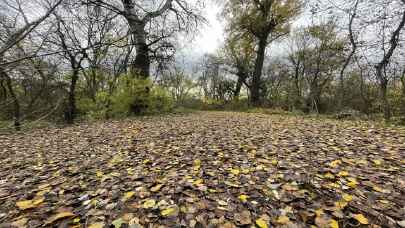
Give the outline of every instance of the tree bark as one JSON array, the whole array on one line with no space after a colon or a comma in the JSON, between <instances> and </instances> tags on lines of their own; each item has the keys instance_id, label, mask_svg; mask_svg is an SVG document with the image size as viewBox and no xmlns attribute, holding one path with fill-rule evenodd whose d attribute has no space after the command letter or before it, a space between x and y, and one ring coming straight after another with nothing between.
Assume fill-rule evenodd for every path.
<instances>
[{"instance_id":1,"label":"tree bark","mask_svg":"<svg viewBox=\"0 0 405 228\"><path fill-rule=\"evenodd\" d=\"M377 77L380 83L380 87L381 101L383 106L384 116L385 120L389 120L392 116L389 103L387 96L387 94L388 78L384 75L383 71L388 64L389 64L390 60L394 53L394 52L398 46L401 32L405 25L405 11L403 11L402 18L399 24L396 29L393 33L390 40L390 46L387 52L383 57L381 61L376 66L376 71ZM401 1L405 4L405 0Z\"/></svg>"},{"instance_id":2,"label":"tree bark","mask_svg":"<svg viewBox=\"0 0 405 228\"><path fill-rule=\"evenodd\" d=\"M251 89L251 103L256 107L261 105L261 98L260 94L261 80L262 72L264 63L265 55L265 51L267 44L267 37L263 38L260 38L258 47L257 54L254 71Z\"/></svg>"},{"instance_id":3,"label":"tree bark","mask_svg":"<svg viewBox=\"0 0 405 228\"><path fill-rule=\"evenodd\" d=\"M357 0L354 7L354 13L350 15L349 24L349 38L351 46L351 51L346 59L340 72L339 81L339 97L338 110L342 110L345 97L344 84L344 76L345 72L351 61L357 50L357 44L355 40L353 29L353 23L355 18L357 14L357 9L360 1L358 0Z\"/></svg>"},{"instance_id":4,"label":"tree bark","mask_svg":"<svg viewBox=\"0 0 405 228\"><path fill-rule=\"evenodd\" d=\"M300 75L300 68L301 62L298 60L295 67L294 80L295 91L294 104L294 108L296 108L300 109L302 105L301 102L302 101L301 96L300 79L299 81Z\"/></svg>"},{"instance_id":5,"label":"tree bark","mask_svg":"<svg viewBox=\"0 0 405 228\"><path fill-rule=\"evenodd\" d=\"M75 96L75 92L78 79L79 75L79 70L77 69L73 69L71 81L70 85L69 90L67 105L67 109L65 112L65 119L68 124L73 124L77 113L76 101Z\"/></svg>"},{"instance_id":6,"label":"tree bark","mask_svg":"<svg viewBox=\"0 0 405 228\"><path fill-rule=\"evenodd\" d=\"M241 68L237 74L238 78L234 92L234 98L235 100L239 100L240 94L242 87L246 81L247 77L248 77L246 72L242 69Z\"/></svg>"},{"instance_id":7,"label":"tree bark","mask_svg":"<svg viewBox=\"0 0 405 228\"><path fill-rule=\"evenodd\" d=\"M401 76L400 81L401 79L402 89L402 103L401 112L404 117L405 115L405 69L404 69Z\"/></svg>"},{"instance_id":8,"label":"tree bark","mask_svg":"<svg viewBox=\"0 0 405 228\"><path fill-rule=\"evenodd\" d=\"M392 116L391 110L387 95L388 89L388 80L384 78L381 78L380 83L380 93L384 117L386 120L390 120ZM382 72L378 72L378 74L382 74ZM380 79L380 76L379 77Z\"/></svg>"},{"instance_id":9,"label":"tree bark","mask_svg":"<svg viewBox=\"0 0 405 228\"><path fill-rule=\"evenodd\" d=\"M0 68L0 72L1 76L5 79L6 85L6 86L13 101L13 109L14 126L16 131L20 131L21 129L21 115L20 104L17 96L12 85L12 81L8 74L3 70L5 69Z\"/></svg>"}]
</instances>

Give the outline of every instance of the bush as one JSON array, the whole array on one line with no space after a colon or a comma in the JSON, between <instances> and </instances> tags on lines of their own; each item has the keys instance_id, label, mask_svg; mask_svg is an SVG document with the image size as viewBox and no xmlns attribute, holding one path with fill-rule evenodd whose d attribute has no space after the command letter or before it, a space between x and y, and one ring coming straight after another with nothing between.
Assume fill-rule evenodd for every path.
<instances>
[{"instance_id":1,"label":"bush","mask_svg":"<svg viewBox=\"0 0 405 228\"><path fill-rule=\"evenodd\" d=\"M164 90L158 87L153 87L153 86L150 80L146 80L134 79L127 76L123 76L118 83L117 89L111 98L111 108L108 110L111 115L116 117L118 116L139 115L161 113L169 112L173 110L174 104L173 100L170 97Z\"/></svg>"},{"instance_id":2,"label":"bush","mask_svg":"<svg viewBox=\"0 0 405 228\"><path fill-rule=\"evenodd\" d=\"M149 103L148 108L146 111L151 114L158 113L167 113L173 111L174 107L174 102L172 98L168 94L165 90L159 87L154 87L152 90L151 94L149 94Z\"/></svg>"},{"instance_id":3,"label":"bush","mask_svg":"<svg viewBox=\"0 0 405 228\"><path fill-rule=\"evenodd\" d=\"M109 102L110 102L108 93L104 92L98 92L96 95L95 100L86 97L84 98L80 98L78 101L77 106L80 114L83 114L86 118L87 119L94 120L103 119L107 117L108 107Z\"/></svg>"}]
</instances>

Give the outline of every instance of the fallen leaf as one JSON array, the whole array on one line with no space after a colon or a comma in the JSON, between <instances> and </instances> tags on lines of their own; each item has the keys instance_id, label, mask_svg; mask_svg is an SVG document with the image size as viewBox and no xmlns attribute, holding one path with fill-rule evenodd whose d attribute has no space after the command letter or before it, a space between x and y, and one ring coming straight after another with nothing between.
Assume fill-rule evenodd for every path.
<instances>
[{"instance_id":1,"label":"fallen leaf","mask_svg":"<svg viewBox=\"0 0 405 228\"><path fill-rule=\"evenodd\" d=\"M22 218L20 219L19 219L11 223L12 226L15 227L21 228L26 227L27 222L28 224L28 219L26 218Z\"/></svg>"},{"instance_id":2,"label":"fallen leaf","mask_svg":"<svg viewBox=\"0 0 405 228\"><path fill-rule=\"evenodd\" d=\"M98 223L91 224L87 227L90 228L104 228L105 224L100 222Z\"/></svg>"},{"instance_id":3,"label":"fallen leaf","mask_svg":"<svg viewBox=\"0 0 405 228\"><path fill-rule=\"evenodd\" d=\"M267 222L260 218L261 219L258 219L255 221L257 226L260 228L268 228Z\"/></svg>"},{"instance_id":4,"label":"fallen leaf","mask_svg":"<svg viewBox=\"0 0 405 228\"><path fill-rule=\"evenodd\" d=\"M333 219L332 218L329 222L330 227L333 228L339 228L339 225L337 221Z\"/></svg>"},{"instance_id":5,"label":"fallen leaf","mask_svg":"<svg viewBox=\"0 0 405 228\"><path fill-rule=\"evenodd\" d=\"M156 201L153 199L147 199L149 200L145 200L143 204L143 208L149 209L147 208L152 208L156 205Z\"/></svg>"},{"instance_id":6,"label":"fallen leaf","mask_svg":"<svg viewBox=\"0 0 405 228\"><path fill-rule=\"evenodd\" d=\"M203 183L203 179L199 179L197 180L196 180L192 183L195 185L201 185Z\"/></svg>"},{"instance_id":7,"label":"fallen leaf","mask_svg":"<svg viewBox=\"0 0 405 228\"><path fill-rule=\"evenodd\" d=\"M382 163L382 161L380 160L373 160L374 164L378 166L380 166Z\"/></svg>"},{"instance_id":8,"label":"fallen leaf","mask_svg":"<svg viewBox=\"0 0 405 228\"><path fill-rule=\"evenodd\" d=\"M361 214L356 214L352 216L354 217L353 218L357 220L360 224L366 225L369 224L368 219L363 216L365 215Z\"/></svg>"},{"instance_id":9,"label":"fallen leaf","mask_svg":"<svg viewBox=\"0 0 405 228\"><path fill-rule=\"evenodd\" d=\"M49 225L52 224L57 221L63 219L73 217L76 215L71 212L61 212L51 217L47 220L46 219L45 225Z\"/></svg>"},{"instance_id":10,"label":"fallen leaf","mask_svg":"<svg viewBox=\"0 0 405 228\"><path fill-rule=\"evenodd\" d=\"M246 202L249 197L250 196L244 195L240 195L239 198L242 202Z\"/></svg>"},{"instance_id":11,"label":"fallen leaf","mask_svg":"<svg viewBox=\"0 0 405 228\"><path fill-rule=\"evenodd\" d=\"M172 206L170 207L165 209L161 211L161 215L167 217L177 216L179 211L179 210L177 206Z\"/></svg>"},{"instance_id":12,"label":"fallen leaf","mask_svg":"<svg viewBox=\"0 0 405 228\"><path fill-rule=\"evenodd\" d=\"M44 198L43 197L41 198L31 200L27 200L19 201L16 203L17 207L22 210L31 209L37 207L44 202Z\"/></svg>"},{"instance_id":13,"label":"fallen leaf","mask_svg":"<svg viewBox=\"0 0 405 228\"><path fill-rule=\"evenodd\" d=\"M342 198L347 202L351 202L353 200L353 196L350 195L345 193L345 194L342 195Z\"/></svg>"},{"instance_id":14,"label":"fallen leaf","mask_svg":"<svg viewBox=\"0 0 405 228\"><path fill-rule=\"evenodd\" d=\"M350 175L349 174L347 171L340 171L338 174L338 176L342 177L346 177Z\"/></svg>"},{"instance_id":15,"label":"fallen leaf","mask_svg":"<svg viewBox=\"0 0 405 228\"><path fill-rule=\"evenodd\" d=\"M117 219L112 222L112 224L114 227L115 228L121 228L121 226L126 222L121 218Z\"/></svg>"},{"instance_id":16,"label":"fallen leaf","mask_svg":"<svg viewBox=\"0 0 405 228\"><path fill-rule=\"evenodd\" d=\"M153 192L157 192L160 191L160 190L163 186L163 184L159 184L151 188L152 193Z\"/></svg>"},{"instance_id":17,"label":"fallen leaf","mask_svg":"<svg viewBox=\"0 0 405 228\"><path fill-rule=\"evenodd\" d=\"M284 216L279 216L276 221L278 223L284 225L290 222L290 221L289 217L282 215Z\"/></svg>"},{"instance_id":18,"label":"fallen leaf","mask_svg":"<svg viewBox=\"0 0 405 228\"><path fill-rule=\"evenodd\" d=\"M238 169L230 169L230 172L234 175L239 175L240 174L240 170Z\"/></svg>"},{"instance_id":19,"label":"fallen leaf","mask_svg":"<svg viewBox=\"0 0 405 228\"><path fill-rule=\"evenodd\" d=\"M340 165L342 163L341 160L335 160L331 162L330 161L329 166L333 168L337 168L339 164Z\"/></svg>"},{"instance_id":20,"label":"fallen leaf","mask_svg":"<svg viewBox=\"0 0 405 228\"><path fill-rule=\"evenodd\" d=\"M123 202L127 201L135 195L135 192L131 191L126 193L125 192L123 199L122 200Z\"/></svg>"}]
</instances>

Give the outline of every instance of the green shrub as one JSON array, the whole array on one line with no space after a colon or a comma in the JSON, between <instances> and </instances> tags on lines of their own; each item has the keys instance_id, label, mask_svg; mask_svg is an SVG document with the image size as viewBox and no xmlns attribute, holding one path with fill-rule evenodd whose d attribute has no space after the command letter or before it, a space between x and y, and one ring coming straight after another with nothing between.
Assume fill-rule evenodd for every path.
<instances>
[{"instance_id":1,"label":"green shrub","mask_svg":"<svg viewBox=\"0 0 405 228\"><path fill-rule=\"evenodd\" d=\"M120 80L118 84L117 89L113 95L111 99L111 109L109 110L113 116L138 115L148 114L163 113L172 111L174 106L174 102L167 93L167 92L162 89L158 87L153 87L153 86L150 80L146 80L134 79L127 76L123 76Z\"/></svg>"},{"instance_id":2,"label":"green shrub","mask_svg":"<svg viewBox=\"0 0 405 228\"><path fill-rule=\"evenodd\" d=\"M149 95L149 105L147 111L147 112L152 114L155 113L167 113L173 111L174 107L174 102L170 95L163 89L159 87L154 87Z\"/></svg>"},{"instance_id":3,"label":"green shrub","mask_svg":"<svg viewBox=\"0 0 405 228\"><path fill-rule=\"evenodd\" d=\"M87 97L78 99L77 106L79 110L79 113L83 115L86 119L95 120L102 119L106 118L108 110L109 98L109 97L108 93L104 92L98 92L96 95L95 100L88 98Z\"/></svg>"}]
</instances>

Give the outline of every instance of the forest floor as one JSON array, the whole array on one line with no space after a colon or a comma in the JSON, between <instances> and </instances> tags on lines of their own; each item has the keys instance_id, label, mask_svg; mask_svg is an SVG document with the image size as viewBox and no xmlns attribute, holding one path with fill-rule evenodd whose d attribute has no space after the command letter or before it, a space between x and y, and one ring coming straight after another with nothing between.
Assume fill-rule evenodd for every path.
<instances>
[{"instance_id":1,"label":"forest floor","mask_svg":"<svg viewBox=\"0 0 405 228\"><path fill-rule=\"evenodd\" d=\"M313 225L319 227L405 227L405 129L380 127L372 123L313 119L301 117L223 112L198 112L193 114L82 124L61 129L42 129L23 134L0 136L0 227L110 227L185 227L269 227L273 226L306 227Z\"/></svg>"}]
</instances>

